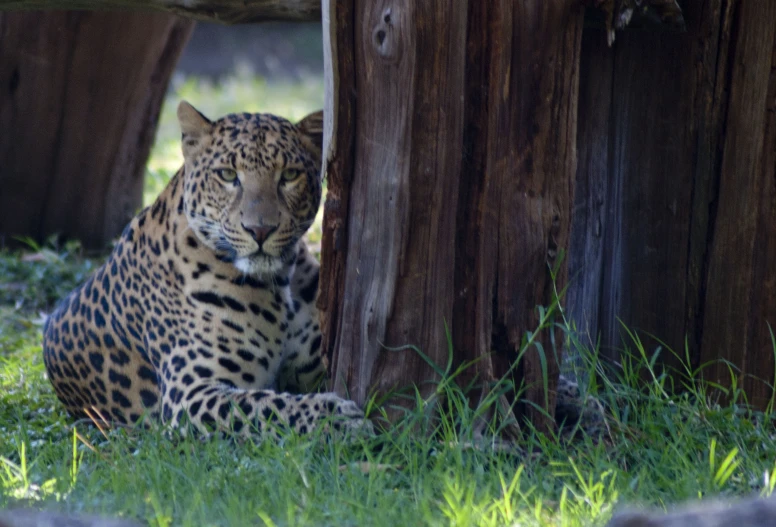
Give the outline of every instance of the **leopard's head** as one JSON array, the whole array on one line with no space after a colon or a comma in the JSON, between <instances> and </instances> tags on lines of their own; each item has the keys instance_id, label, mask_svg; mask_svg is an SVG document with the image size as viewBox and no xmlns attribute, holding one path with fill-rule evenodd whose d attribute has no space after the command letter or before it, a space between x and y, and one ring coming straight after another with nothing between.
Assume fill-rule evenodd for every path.
<instances>
[{"instance_id":1,"label":"leopard's head","mask_svg":"<svg viewBox=\"0 0 776 527\"><path fill-rule=\"evenodd\" d=\"M320 203L321 193L320 169L321 165L322 111L312 114L295 124L271 114L232 114L212 122L185 101L178 106L178 117L182 132L182 148L185 162L183 207L190 226L200 240L214 251L221 260L229 262L246 274L269 275L277 273L294 259L296 243L312 224Z\"/></svg>"}]
</instances>

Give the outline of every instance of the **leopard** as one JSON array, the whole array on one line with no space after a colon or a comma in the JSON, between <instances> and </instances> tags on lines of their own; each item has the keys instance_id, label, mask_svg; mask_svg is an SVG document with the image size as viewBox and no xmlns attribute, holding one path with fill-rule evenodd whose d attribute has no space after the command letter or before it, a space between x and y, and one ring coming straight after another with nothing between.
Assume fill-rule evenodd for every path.
<instances>
[{"instance_id":1,"label":"leopard","mask_svg":"<svg viewBox=\"0 0 776 527\"><path fill-rule=\"evenodd\" d=\"M176 109L181 131L183 164L154 202L131 219L102 266L60 302L48 318L43 328L43 356L47 375L59 400L73 417L98 417L124 426L159 421L173 429L209 434L224 430L242 437L276 435L286 429L304 435L322 427L332 431L368 431L370 423L357 403L321 389L326 374L321 349L322 340L316 304L320 265L302 238L313 223L321 201L322 110L294 123L270 113L234 113L212 121L185 100Z\"/></svg>"},{"instance_id":2,"label":"leopard","mask_svg":"<svg viewBox=\"0 0 776 527\"><path fill-rule=\"evenodd\" d=\"M558 375L556 387L556 401L554 415L555 422L559 429L559 436L568 442L586 437L592 438L595 442L611 438L610 416L605 406L600 398L582 390L573 371Z\"/></svg>"},{"instance_id":3,"label":"leopard","mask_svg":"<svg viewBox=\"0 0 776 527\"><path fill-rule=\"evenodd\" d=\"M209 434L215 430L262 437L288 428L305 435L323 425L338 430L371 430L371 424L357 404L330 392L320 392L326 372L316 300L320 265L303 240L319 209L322 191L321 171L323 115L319 110L294 124L273 114L239 113L212 121L184 100L177 109L184 163L152 204L139 212L127 225L104 264L94 274L62 300L48 318L43 329L43 356L47 375L59 400L73 417L108 420L113 423L132 425L149 418L172 427ZM573 379L561 375L558 382L556 416L565 429L600 427L602 408L583 397Z\"/></svg>"}]
</instances>

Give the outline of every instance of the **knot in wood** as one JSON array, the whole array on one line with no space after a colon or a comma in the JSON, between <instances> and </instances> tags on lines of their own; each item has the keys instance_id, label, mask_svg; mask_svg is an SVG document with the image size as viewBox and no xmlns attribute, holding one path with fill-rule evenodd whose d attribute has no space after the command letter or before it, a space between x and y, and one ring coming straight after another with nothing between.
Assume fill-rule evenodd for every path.
<instances>
[{"instance_id":1,"label":"knot in wood","mask_svg":"<svg viewBox=\"0 0 776 527\"><path fill-rule=\"evenodd\" d=\"M398 61L400 57L400 45L398 17L395 17L391 7L386 7L380 14L380 19L375 25L372 31L372 44L377 54L383 59L392 63Z\"/></svg>"}]
</instances>

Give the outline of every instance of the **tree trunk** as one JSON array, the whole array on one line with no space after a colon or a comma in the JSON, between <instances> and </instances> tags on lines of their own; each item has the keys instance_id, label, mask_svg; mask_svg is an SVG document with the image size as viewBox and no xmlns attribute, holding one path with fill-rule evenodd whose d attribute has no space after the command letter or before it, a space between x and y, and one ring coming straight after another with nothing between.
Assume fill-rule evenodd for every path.
<instances>
[{"instance_id":1,"label":"tree trunk","mask_svg":"<svg viewBox=\"0 0 776 527\"><path fill-rule=\"evenodd\" d=\"M159 11L177 14L199 20L230 24L269 21L315 21L320 20L321 7L320 0L211 0L207 1L175 0L0 0L0 10L36 10L53 9L84 10L113 10L117 9Z\"/></svg>"},{"instance_id":2,"label":"tree trunk","mask_svg":"<svg viewBox=\"0 0 776 527\"><path fill-rule=\"evenodd\" d=\"M101 247L118 234L141 205L144 170L169 77L195 23L168 15L131 13L31 12L0 14L0 130L7 131L0 136L0 240L22 235L42 239L54 233L81 239L86 247Z\"/></svg>"},{"instance_id":3,"label":"tree trunk","mask_svg":"<svg viewBox=\"0 0 776 527\"><path fill-rule=\"evenodd\" d=\"M655 335L680 355L679 359L664 351L661 358L666 365L679 369L687 348L692 369L713 361L704 371L705 378L730 386L729 366L719 361L723 358L739 368L738 385L746 389L750 402L762 407L770 398L775 353L767 324L776 325L776 23L776 3L769 0L689 0L683 4L689 32L682 34L631 32L621 34L612 49L607 48L601 33L589 32L583 37L580 91L579 143L580 156L571 251L569 304L572 315L590 334L593 342L600 333L603 355L616 361L623 342L618 316L628 327L641 331L650 352L658 345L646 335Z\"/></svg>"},{"instance_id":4,"label":"tree trunk","mask_svg":"<svg viewBox=\"0 0 776 527\"><path fill-rule=\"evenodd\" d=\"M467 372L485 383L508 373L519 352L523 335L537 325L536 305L550 305L554 295L549 270L568 243L575 162L577 86L582 10L573 0L547 0L532 2L413 2L324 1L323 12L327 51L326 140L329 191L325 207L320 306L335 388L362 403L374 390L380 395L415 384L428 396L438 375L415 350L390 350L412 344L443 368L450 352L445 327L451 325L453 367L480 358ZM544 378L553 389L558 368L548 332L540 335L544 359L534 345L525 354L513 377L528 387L523 397L543 409L554 408L554 393L545 398ZM527 405L521 411L543 427L538 411ZM560 272L558 287L564 287L565 272Z\"/></svg>"}]
</instances>

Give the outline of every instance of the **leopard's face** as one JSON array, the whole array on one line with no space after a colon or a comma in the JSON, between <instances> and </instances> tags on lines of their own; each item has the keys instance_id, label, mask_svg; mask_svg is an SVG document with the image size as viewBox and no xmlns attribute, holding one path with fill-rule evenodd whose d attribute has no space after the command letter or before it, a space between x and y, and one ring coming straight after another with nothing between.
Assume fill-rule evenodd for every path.
<instances>
[{"instance_id":1,"label":"leopard's face","mask_svg":"<svg viewBox=\"0 0 776 527\"><path fill-rule=\"evenodd\" d=\"M183 149L185 164L183 208L191 228L199 239L223 260L230 262L243 273L255 275L268 275L276 273L293 260L296 243L312 224L318 209L321 195L320 162L321 113L312 114L296 125L274 115L262 114L232 114L212 123L187 103L181 103L178 114L183 134Z\"/></svg>"}]
</instances>

